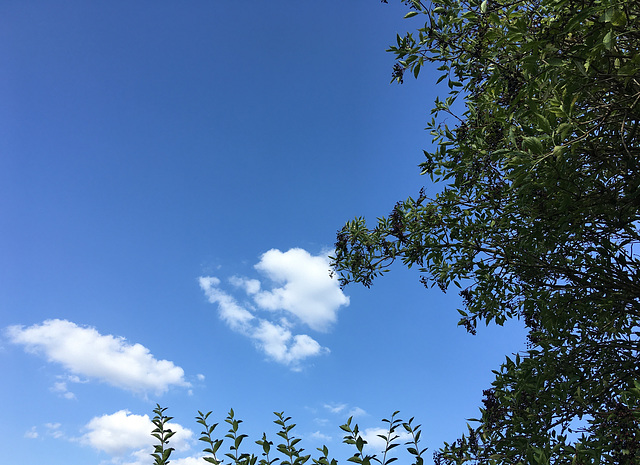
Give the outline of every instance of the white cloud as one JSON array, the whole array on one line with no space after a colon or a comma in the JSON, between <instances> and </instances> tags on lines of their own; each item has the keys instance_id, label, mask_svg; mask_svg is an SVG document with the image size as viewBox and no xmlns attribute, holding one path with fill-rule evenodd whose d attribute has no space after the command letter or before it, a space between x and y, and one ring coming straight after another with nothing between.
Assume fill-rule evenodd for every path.
<instances>
[{"instance_id":1,"label":"white cloud","mask_svg":"<svg viewBox=\"0 0 640 465\"><path fill-rule=\"evenodd\" d=\"M363 409L359 407L355 407L351 409L350 410L348 414L348 415L352 417L357 417L367 415L367 412Z\"/></svg>"},{"instance_id":2,"label":"white cloud","mask_svg":"<svg viewBox=\"0 0 640 465\"><path fill-rule=\"evenodd\" d=\"M380 453L385 449L386 440L378 436L381 435L386 437L388 433L388 429L378 427L374 428L367 428L360 434L366 442L365 448L374 453ZM402 429L397 429L394 435L398 437L392 442L395 443L403 444L410 440L411 440L411 435Z\"/></svg>"},{"instance_id":3,"label":"white cloud","mask_svg":"<svg viewBox=\"0 0 640 465\"><path fill-rule=\"evenodd\" d=\"M28 327L18 326L7 327L7 334L12 343L24 345L27 351L35 353L43 353L49 361L60 363L75 376L79 375L100 380L117 387L135 392L145 392L151 390L159 394L165 392L171 385L190 386L185 380L183 369L166 360L156 360L148 349L140 344L130 344L123 338L110 335L102 335L92 327L81 327L67 320L45 320L42 324ZM57 383L54 389L58 392L66 393L66 385Z\"/></svg>"},{"instance_id":4,"label":"white cloud","mask_svg":"<svg viewBox=\"0 0 640 465\"><path fill-rule=\"evenodd\" d=\"M126 410L121 410L113 414L95 417L89 421L85 427L89 431L80 438L82 443L113 456L122 456L133 450L154 444L151 434L154 427L148 415L135 415Z\"/></svg>"},{"instance_id":5,"label":"white cloud","mask_svg":"<svg viewBox=\"0 0 640 465\"><path fill-rule=\"evenodd\" d=\"M153 447L146 447L148 448L141 449L131 452L129 456L125 458L119 457L114 457L110 462L114 464L123 465L152 465L154 461L150 454L153 452ZM171 459L171 464L173 461Z\"/></svg>"},{"instance_id":6,"label":"white cloud","mask_svg":"<svg viewBox=\"0 0 640 465\"><path fill-rule=\"evenodd\" d=\"M327 331L336 320L338 308L349 304L349 299L342 292L336 279L329 275L330 264L327 254L313 256L302 249L292 249L286 252L273 249L263 254L255 269L267 277L274 287L267 291L259 280L235 276L229 279L230 284L245 293L249 302L241 303L231 295L220 288L222 282L217 277L199 277L199 284L210 302L218 305L220 318L233 330L250 338L271 359L299 370L301 360L330 352L307 334L293 334L292 329L297 322L317 331ZM256 313L261 310L267 310L258 317Z\"/></svg>"},{"instance_id":7,"label":"white cloud","mask_svg":"<svg viewBox=\"0 0 640 465\"><path fill-rule=\"evenodd\" d=\"M272 323L261 319L259 325L255 327L251 336L264 351L269 356L276 361L288 365L292 365L310 356L314 356L329 350L324 348L316 341L307 335L298 335L292 336L291 332L283 326Z\"/></svg>"},{"instance_id":8,"label":"white cloud","mask_svg":"<svg viewBox=\"0 0 640 465\"><path fill-rule=\"evenodd\" d=\"M34 439L38 438L39 436L37 429L34 425L30 430L26 431L24 435L25 438Z\"/></svg>"},{"instance_id":9,"label":"white cloud","mask_svg":"<svg viewBox=\"0 0 640 465\"><path fill-rule=\"evenodd\" d=\"M134 463L140 462L142 458L150 457L156 439L152 437L151 433L155 427L148 415L139 415L133 414L127 410L121 410L112 414L107 414L91 419L84 428L88 431L78 440L82 443L117 458L121 458L127 455L138 457ZM165 426L176 433L170 440L170 446L179 451L185 451L190 449L193 438L193 432L176 423L169 423Z\"/></svg>"},{"instance_id":10,"label":"white cloud","mask_svg":"<svg viewBox=\"0 0 640 465\"><path fill-rule=\"evenodd\" d=\"M324 434L319 431L317 431L309 435L312 437L311 438L322 441L331 441L332 439L332 437Z\"/></svg>"},{"instance_id":11,"label":"white cloud","mask_svg":"<svg viewBox=\"0 0 640 465\"><path fill-rule=\"evenodd\" d=\"M208 465L208 461L207 463L202 456L191 456L193 457L189 457L177 459L172 458L170 462L174 465Z\"/></svg>"},{"instance_id":12,"label":"white cloud","mask_svg":"<svg viewBox=\"0 0 640 465\"><path fill-rule=\"evenodd\" d=\"M254 279L250 279L234 276L229 279L230 283L235 286L244 289L246 293L252 295L257 293L260 291L261 285L260 281Z\"/></svg>"},{"instance_id":13,"label":"white cloud","mask_svg":"<svg viewBox=\"0 0 640 465\"><path fill-rule=\"evenodd\" d=\"M134 452L124 460L116 458L110 461L112 463L122 465L153 465L154 461L150 454L153 451L148 447L147 449L142 449ZM183 458L176 458L175 453L171 455L170 462L173 465L209 465L202 457L202 454ZM132 460L134 461L127 461Z\"/></svg>"},{"instance_id":14,"label":"white cloud","mask_svg":"<svg viewBox=\"0 0 640 465\"><path fill-rule=\"evenodd\" d=\"M264 319L256 317L243 307L239 305L235 299L218 288L213 287L219 280L211 278L200 278L200 285L208 297L210 302L218 304L220 318L227 323L230 328L252 339L256 345L260 349L272 360L289 366L295 370L299 370L301 361L309 357L316 356L329 351L312 338L305 334L293 335L288 328L289 324L286 320L282 320L277 324Z\"/></svg>"},{"instance_id":15,"label":"white cloud","mask_svg":"<svg viewBox=\"0 0 640 465\"><path fill-rule=\"evenodd\" d=\"M327 255L313 256L303 249L295 248L285 252L275 249L270 250L263 254L260 261L255 268L281 287L275 287L269 291L264 290L256 293L254 297L256 304L263 309L276 311L283 310L294 315L313 330L320 331L326 331L336 321L338 308L349 304L349 298L342 293L338 280L329 275L330 263Z\"/></svg>"}]
</instances>

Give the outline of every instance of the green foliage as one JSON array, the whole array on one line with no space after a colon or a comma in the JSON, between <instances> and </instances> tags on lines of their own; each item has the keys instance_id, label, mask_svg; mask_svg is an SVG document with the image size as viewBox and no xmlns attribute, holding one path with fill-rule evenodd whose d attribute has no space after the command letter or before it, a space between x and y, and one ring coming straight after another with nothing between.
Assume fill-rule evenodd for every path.
<instances>
[{"instance_id":1,"label":"green foliage","mask_svg":"<svg viewBox=\"0 0 640 465\"><path fill-rule=\"evenodd\" d=\"M209 424L208 419L212 412L203 413L199 411L195 421L203 427L199 440L206 444L203 458L206 462L218 465L225 463L216 455L227 438L230 443L228 452L223 455L234 465L275 465L278 461L281 465L303 465L311 459L314 465L338 465L338 461L330 457L328 448L324 445L316 450L322 454L315 458L303 454L304 449L298 447L302 439L295 437L293 431L296 425L290 422L291 417L286 417L283 412L273 412L277 419L273 421L279 428L276 434L281 442L274 448L280 457L271 455L274 442L268 440L265 432L255 443L262 449L260 461L253 453L241 451L246 434L239 434L239 427L243 420L236 419L232 408L224 421L231 427L221 440L215 437L214 432L219 423ZM357 451L347 461L363 465L370 465L374 462L380 465L389 465L398 459L390 452L400 445L398 441L400 437L395 431L401 427L409 436L411 440L405 443L408 454L413 457L413 465L424 465L423 455L427 448L420 449L421 425L414 426L412 417L407 423L396 417L400 412L394 412L391 418L381 420L389 426L386 435L379 435L385 442L380 458L376 455L364 455L364 449L367 442L362 435L357 424L352 425L352 416L339 428L346 433L343 439L344 443L355 447ZM162 408L158 405L154 411L153 423L156 427L151 434L157 441L153 455L155 460L154 465L165 465L169 463L169 456L174 449L168 447L169 440L175 433L167 428L167 423L173 418L165 415L166 408Z\"/></svg>"},{"instance_id":2,"label":"green foliage","mask_svg":"<svg viewBox=\"0 0 640 465\"><path fill-rule=\"evenodd\" d=\"M230 452L226 453L225 456L232 460L233 463L237 465L255 465L257 458L252 454L240 453L240 447L243 441L248 436L245 434L238 434L239 425L243 422L234 418L234 412L232 408L225 420L230 426L228 433L223 437L231 439Z\"/></svg>"},{"instance_id":3,"label":"green foliage","mask_svg":"<svg viewBox=\"0 0 640 465\"><path fill-rule=\"evenodd\" d=\"M168 448L169 439L176 433L166 427L167 423L174 417L165 416L164 412L168 410L157 405L153 412L155 415L152 422L156 428L151 433L154 438L158 441L156 445L154 445L154 453L150 455L154 458L154 465L168 465L170 462L169 457L174 449L169 447Z\"/></svg>"},{"instance_id":4,"label":"green foliage","mask_svg":"<svg viewBox=\"0 0 640 465\"><path fill-rule=\"evenodd\" d=\"M291 435L291 432L296 425L288 422L292 418L288 417L285 418L283 412L280 413L274 412L277 418L274 423L282 428L277 434L285 442L277 446L277 449L287 460L281 462L282 465L303 465L310 457L310 455L301 455L304 449L299 449L295 446L302 440Z\"/></svg>"},{"instance_id":5,"label":"green foliage","mask_svg":"<svg viewBox=\"0 0 640 465\"><path fill-rule=\"evenodd\" d=\"M223 442L223 439L215 439L212 435L215 429L219 425L216 423L211 425L207 424L207 420L211 413L211 412L204 414L200 411L198 411L198 415L195 420L205 428L201 433L199 440L205 442L210 447L206 447L203 452L210 455L204 457L204 460L215 465L219 465L223 462L218 459L216 454ZM271 465L270 463L266 465Z\"/></svg>"},{"instance_id":6,"label":"green foliage","mask_svg":"<svg viewBox=\"0 0 640 465\"><path fill-rule=\"evenodd\" d=\"M454 443L446 445L436 459L441 463L640 463L640 397L638 389L640 294L640 131L640 3L618 0L436 0L427 5L411 0L410 22L422 17L425 26L398 38L390 50L398 59L391 78L401 84L407 71L417 77L426 64L433 63L440 73L436 80L447 84L448 96L436 99L428 127L435 143L419 167L442 190L430 199L424 192L399 203L371 229L362 217L348 223L337 235L334 265L343 285L354 281L368 286L396 260L420 270L424 286L458 287L464 303L459 324L474 334L479 322L503 324L509 318L521 318L529 330L530 351L503 363L491 388L486 390L478 426Z\"/></svg>"}]
</instances>

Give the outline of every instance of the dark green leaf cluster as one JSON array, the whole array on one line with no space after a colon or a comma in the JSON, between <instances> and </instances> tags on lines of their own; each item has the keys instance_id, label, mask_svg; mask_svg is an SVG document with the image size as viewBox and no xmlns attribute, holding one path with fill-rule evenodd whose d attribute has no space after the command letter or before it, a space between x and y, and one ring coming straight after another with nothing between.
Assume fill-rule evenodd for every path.
<instances>
[{"instance_id":1,"label":"dark green leaf cluster","mask_svg":"<svg viewBox=\"0 0 640 465\"><path fill-rule=\"evenodd\" d=\"M425 26L398 38L390 50L398 60L392 76L400 83L407 70L417 77L427 63L439 70L437 81L447 83L448 96L436 99L428 126L436 149L424 152L421 172L443 188L432 199L421 194L399 203L371 229L362 217L350 222L338 232L333 263L343 285L356 281L368 286L397 259L420 270L422 283L445 290L457 285L463 300L460 324L473 334L481 320L501 324L510 318L521 318L529 330L530 351L503 364L492 387L478 428L445 449L439 461L456 463L640 463L640 398L637 390L640 323L640 3L618 0L435 0L427 6L413 3Z\"/></svg>"},{"instance_id":2,"label":"dark green leaf cluster","mask_svg":"<svg viewBox=\"0 0 640 465\"><path fill-rule=\"evenodd\" d=\"M224 421L230 426L227 433L221 440L215 437L214 432L219 423L209 424L208 419L212 412L203 413L199 411L195 421L203 427L199 440L205 443L203 460L216 465L224 464L224 460L218 458L218 452L226 439L230 440L229 452L223 454L233 465L273 465L279 462L282 465L303 465L311 459L314 465L338 465L338 460L329 457L329 449L325 446L317 449L321 455L312 459L310 454L303 454L304 450L298 446L302 439L294 436L293 431L296 426L283 412L273 412L277 419L273 421L279 428L277 435L281 441L274 449L280 456L275 457L271 454L274 443L268 440L265 432L255 443L261 448L261 459L253 453L241 451L243 442L247 435L238 433L242 420L235 419L235 414L232 408ZM361 434L357 424L352 424L351 416L340 428L346 434L343 440L345 444L352 445L358 450L347 461L363 465L370 465L374 462L380 465L389 465L398 459L390 452L400 445L397 441L401 438L396 432L401 426L411 439L405 443L406 449L414 465L423 465L426 448L420 449L421 425L413 425L413 417L406 423L396 416L400 413L396 411L390 419L382 419L388 426L386 435L379 435L384 441L384 448L379 455L366 455L363 451L367 442ZM157 441L153 455L155 460L154 465L169 465L169 458L174 449L168 447L169 440L175 433L170 430L167 425L172 418L165 415L166 408L162 408L158 405L154 412L153 423L156 427L151 434Z\"/></svg>"}]
</instances>

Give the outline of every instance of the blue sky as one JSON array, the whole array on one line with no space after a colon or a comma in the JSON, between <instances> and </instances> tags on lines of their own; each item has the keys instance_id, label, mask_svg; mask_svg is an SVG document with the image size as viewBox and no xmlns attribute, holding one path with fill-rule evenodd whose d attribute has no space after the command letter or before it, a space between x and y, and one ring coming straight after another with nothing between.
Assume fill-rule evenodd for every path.
<instances>
[{"instance_id":1,"label":"blue sky","mask_svg":"<svg viewBox=\"0 0 640 465\"><path fill-rule=\"evenodd\" d=\"M388 213L396 202L425 188L432 193L438 188L417 174L422 151L431 141L424 128L432 100L446 89L433 87L437 75L424 70L420 80L389 85L393 57L384 51L398 34L417 27L419 19L402 20L405 6L374 1L325 2L257 1L24 2L11 0L0 3L0 276L0 441L4 462L28 465L149 464L149 418L156 403L168 407L178 433L174 465L199 464L197 410L210 411L220 423L232 407L253 442L265 431L275 440L274 410L291 415L308 451L325 443L338 458L345 458L339 427L351 415L370 436L395 409L423 424L423 442L432 452L465 431L466 419L476 416L482 394L505 355L524 348L523 331L516 322L501 328L483 328L473 337L457 326L458 293L423 289L416 271L396 267L369 290L352 284L342 291L329 277L327 257L338 229L356 215L374 219Z\"/></svg>"}]
</instances>

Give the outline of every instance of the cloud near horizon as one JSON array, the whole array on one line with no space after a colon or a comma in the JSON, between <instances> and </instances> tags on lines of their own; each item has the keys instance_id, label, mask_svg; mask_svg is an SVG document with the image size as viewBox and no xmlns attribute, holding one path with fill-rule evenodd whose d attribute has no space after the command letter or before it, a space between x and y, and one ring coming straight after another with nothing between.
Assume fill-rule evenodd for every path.
<instances>
[{"instance_id":1,"label":"cloud near horizon","mask_svg":"<svg viewBox=\"0 0 640 465\"><path fill-rule=\"evenodd\" d=\"M116 387L134 392L143 392L152 391L159 395L166 392L170 386L191 386L184 378L184 369L167 360L157 360L148 349L140 344L130 344L122 337L100 334L95 328L79 326L67 320L54 319L27 327L20 325L10 326L5 330L10 341L15 344L23 345L27 352L42 354L51 362L59 363L72 374L102 381ZM73 393L69 392L65 382L57 382L52 389L69 398L73 398ZM78 376L71 376L66 379L73 382L80 382Z\"/></svg>"},{"instance_id":2,"label":"cloud near horizon","mask_svg":"<svg viewBox=\"0 0 640 465\"><path fill-rule=\"evenodd\" d=\"M140 465L151 465L153 461L150 455L153 451L153 445L157 440L150 435L155 427L148 415L136 415L127 410L120 410L112 414L107 414L93 418L83 427L87 432L79 438L73 440L108 454L113 457L112 463L124 463ZM176 433L171 439L171 447L175 448L178 453L190 450L194 437L193 431L179 424L171 422L166 427ZM172 463L181 461L172 457Z\"/></svg>"},{"instance_id":3,"label":"cloud near horizon","mask_svg":"<svg viewBox=\"0 0 640 465\"><path fill-rule=\"evenodd\" d=\"M264 281L235 276L228 279L231 286L244 292L250 303L241 304L229 293L221 289L221 279L212 276L200 277L199 284L210 302L218 305L219 316L231 329L248 337L271 359L297 370L302 360L330 351L307 334L293 334L290 329L297 324L302 324L315 331L326 332L337 320L337 313L340 307L349 305L349 298L343 294L337 280L329 275L330 264L327 254L313 255L299 247L284 252L273 248L263 254L254 268L266 278L266 282L274 285L269 289L264 289Z\"/></svg>"},{"instance_id":4,"label":"cloud near horizon","mask_svg":"<svg viewBox=\"0 0 640 465\"><path fill-rule=\"evenodd\" d=\"M361 433L362 438L366 441L365 448L367 451L375 453L381 453L386 448L386 440L380 436L387 436L388 432L386 428L375 427L373 428L367 428L363 431ZM391 442L400 445L412 440L411 435L402 429L398 428L395 432L397 438Z\"/></svg>"}]
</instances>

